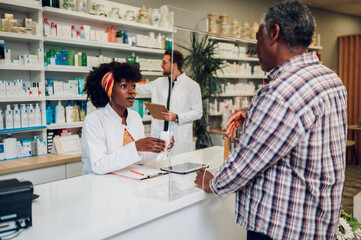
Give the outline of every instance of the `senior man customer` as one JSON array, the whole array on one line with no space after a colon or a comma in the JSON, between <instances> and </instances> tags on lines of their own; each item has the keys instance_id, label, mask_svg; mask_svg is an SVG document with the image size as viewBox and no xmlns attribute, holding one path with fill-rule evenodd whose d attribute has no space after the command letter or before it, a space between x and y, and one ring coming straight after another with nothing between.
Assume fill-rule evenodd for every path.
<instances>
[{"instance_id":1,"label":"senior man customer","mask_svg":"<svg viewBox=\"0 0 361 240\"><path fill-rule=\"evenodd\" d=\"M273 6L265 13L257 34L257 54L262 68L269 73L270 82L255 95L247 112L241 111L235 114L229 121L229 133L231 134L240 123L244 123L244 130L237 146L214 176L203 169L198 171L195 183L201 188L204 174L204 191L222 196L236 193L236 222L248 230L247 239L335 239L344 186L345 153L347 122L347 95L345 87L335 73L320 63L315 53L306 51L315 30L314 19L306 6L297 1L288 1Z\"/></svg>"}]
</instances>

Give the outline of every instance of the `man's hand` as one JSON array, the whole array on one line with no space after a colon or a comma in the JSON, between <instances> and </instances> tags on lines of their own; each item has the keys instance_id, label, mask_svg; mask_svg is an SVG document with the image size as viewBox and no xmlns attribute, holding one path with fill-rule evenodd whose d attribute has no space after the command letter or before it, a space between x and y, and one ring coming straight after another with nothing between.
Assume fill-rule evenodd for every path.
<instances>
[{"instance_id":1,"label":"man's hand","mask_svg":"<svg viewBox=\"0 0 361 240\"><path fill-rule=\"evenodd\" d=\"M227 126L226 135L230 138L233 136L234 139L238 140L236 137L236 131L239 126L244 123L245 117L246 119L246 114L247 108L244 108L239 110L232 115L227 122Z\"/></svg>"},{"instance_id":2,"label":"man's hand","mask_svg":"<svg viewBox=\"0 0 361 240\"><path fill-rule=\"evenodd\" d=\"M172 122L176 120L176 114L172 112L168 111L166 112L161 112L162 115L166 121Z\"/></svg>"},{"instance_id":3,"label":"man's hand","mask_svg":"<svg viewBox=\"0 0 361 240\"><path fill-rule=\"evenodd\" d=\"M164 151L166 146L165 143L165 141L157 138L149 137L147 137L136 141L135 144L138 152L139 151L146 152L150 152L159 153Z\"/></svg>"},{"instance_id":4,"label":"man's hand","mask_svg":"<svg viewBox=\"0 0 361 240\"><path fill-rule=\"evenodd\" d=\"M197 186L198 187L202 189L207 193L213 193L209 185L211 180L213 179L213 175L209 172L204 169L206 168L202 168L196 171L197 176L194 182ZM204 178L204 183L203 181Z\"/></svg>"},{"instance_id":5,"label":"man's hand","mask_svg":"<svg viewBox=\"0 0 361 240\"><path fill-rule=\"evenodd\" d=\"M170 142L170 144L168 144L167 151L169 152L173 147L175 142L174 137L173 135Z\"/></svg>"}]
</instances>

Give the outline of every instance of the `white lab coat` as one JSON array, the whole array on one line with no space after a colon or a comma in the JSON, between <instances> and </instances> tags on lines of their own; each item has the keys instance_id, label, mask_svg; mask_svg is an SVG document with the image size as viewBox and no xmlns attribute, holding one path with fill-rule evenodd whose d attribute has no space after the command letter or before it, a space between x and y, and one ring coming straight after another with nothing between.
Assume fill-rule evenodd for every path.
<instances>
[{"instance_id":1,"label":"white lab coat","mask_svg":"<svg viewBox=\"0 0 361 240\"><path fill-rule=\"evenodd\" d=\"M170 125L170 130L173 132L175 143L171 151L171 155L187 152L193 150L193 121L201 118L202 114L202 103L201 92L199 84L190 78L184 73L178 76L171 93L170 107L170 111L178 115L179 123L171 122ZM169 85L168 77L161 77L147 84L137 84L136 89L137 94L143 95L147 94L151 94L151 102L167 106L167 102ZM153 119L151 126L151 135L154 137L159 137L161 131L163 131L164 125L164 121L162 120Z\"/></svg>"},{"instance_id":2,"label":"white lab coat","mask_svg":"<svg viewBox=\"0 0 361 240\"><path fill-rule=\"evenodd\" d=\"M128 109L128 115L126 121L127 125L122 125L122 119L112 108L109 103L103 108L97 109L96 111L86 116L83 127L82 136L82 150L83 174L93 173L104 174L121 169L135 163L143 163L156 158L157 154L149 152L138 152L134 142L145 137L143 124L139 114L131 109ZM123 147L123 137L126 128L135 141L130 143Z\"/></svg>"}]
</instances>

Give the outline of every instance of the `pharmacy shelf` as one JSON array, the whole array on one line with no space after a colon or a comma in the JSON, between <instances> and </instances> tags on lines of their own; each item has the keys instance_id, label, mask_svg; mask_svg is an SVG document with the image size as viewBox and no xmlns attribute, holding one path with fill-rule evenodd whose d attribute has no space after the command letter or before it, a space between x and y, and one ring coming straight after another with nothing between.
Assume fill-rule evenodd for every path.
<instances>
[{"instance_id":1,"label":"pharmacy shelf","mask_svg":"<svg viewBox=\"0 0 361 240\"><path fill-rule=\"evenodd\" d=\"M43 39L42 36L36 35L31 35L18 33L8 32L0 32L0 38L3 40L21 41L39 41Z\"/></svg>"},{"instance_id":2,"label":"pharmacy shelf","mask_svg":"<svg viewBox=\"0 0 361 240\"><path fill-rule=\"evenodd\" d=\"M69 95L53 96L55 95L51 96L46 96L45 100L52 101L56 101L61 100L59 101L74 100L78 100L85 101L87 96L86 94L81 94L77 95Z\"/></svg>"},{"instance_id":3,"label":"pharmacy shelf","mask_svg":"<svg viewBox=\"0 0 361 240\"><path fill-rule=\"evenodd\" d=\"M50 130L60 129L69 128L79 128L83 126L83 122L72 122L70 123L64 123L58 124L54 123L54 124L47 125L47 129Z\"/></svg>"},{"instance_id":4,"label":"pharmacy shelf","mask_svg":"<svg viewBox=\"0 0 361 240\"><path fill-rule=\"evenodd\" d=\"M44 69L44 67L36 65L0 65L0 70L7 70L24 71L43 71Z\"/></svg>"},{"instance_id":5,"label":"pharmacy shelf","mask_svg":"<svg viewBox=\"0 0 361 240\"><path fill-rule=\"evenodd\" d=\"M217 78L232 79L265 79L268 77L264 76L260 76L248 75L229 75L225 76L220 75L216 75Z\"/></svg>"},{"instance_id":6,"label":"pharmacy shelf","mask_svg":"<svg viewBox=\"0 0 361 240\"><path fill-rule=\"evenodd\" d=\"M141 74L145 76L162 76L163 74L163 72L159 71L145 71L141 70Z\"/></svg>"},{"instance_id":7,"label":"pharmacy shelf","mask_svg":"<svg viewBox=\"0 0 361 240\"><path fill-rule=\"evenodd\" d=\"M44 101L45 99L45 97L37 97L33 96L35 97L14 97L0 98L0 102L11 102L9 103L14 102L33 102Z\"/></svg>"},{"instance_id":8,"label":"pharmacy shelf","mask_svg":"<svg viewBox=\"0 0 361 240\"><path fill-rule=\"evenodd\" d=\"M1 9L13 11L18 12L24 12L26 13L31 12L35 10L39 10L42 8L40 2L35 1L28 1L30 0L25 1L13 0L2 0L0 1Z\"/></svg>"},{"instance_id":9,"label":"pharmacy shelf","mask_svg":"<svg viewBox=\"0 0 361 240\"><path fill-rule=\"evenodd\" d=\"M44 69L47 72L63 72L80 73L89 73L92 68L93 67L78 67L72 66L60 65L57 65L53 66L49 66Z\"/></svg>"},{"instance_id":10,"label":"pharmacy shelf","mask_svg":"<svg viewBox=\"0 0 361 240\"><path fill-rule=\"evenodd\" d=\"M308 49L313 50L321 50L324 48L321 46L309 46Z\"/></svg>"},{"instance_id":11,"label":"pharmacy shelf","mask_svg":"<svg viewBox=\"0 0 361 240\"><path fill-rule=\"evenodd\" d=\"M212 117L213 116L222 116L222 113L218 113L214 114L209 114L207 115Z\"/></svg>"},{"instance_id":12,"label":"pharmacy shelf","mask_svg":"<svg viewBox=\"0 0 361 240\"><path fill-rule=\"evenodd\" d=\"M214 97L251 97L255 95L254 93L245 93L239 92L236 92L232 93L224 93L211 95Z\"/></svg>"},{"instance_id":13,"label":"pharmacy shelf","mask_svg":"<svg viewBox=\"0 0 361 240\"><path fill-rule=\"evenodd\" d=\"M45 71L48 72L61 72L80 73L89 73L92 69L92 67L80 67L61 65L57 65L53 66L49 66L44 68ZM163 73L160 71L141 71L141 74L145 76L162 76ZM2 69L1 66L0 64L0 69Z\"/></svg>"},{"instance_id":14,"label":"pharmacy shelf","mask_svg":"<svg viewBox=\"0 0 361 240\"><path fill-rule=\"evenodd\" d=\"M6 129L0 130L0 134L9 134L22 132L26 132L37 131L41 130L46 129L46 126L40 126L38 127L34 127L20 128Z\"/></svg>"},{"instance_id":15,"label":"pharmacy shelf","mask_svg":"<svg viewBox=\"0 0 361 240\"><path fill-rule=\"evenodd\" d=\"M208 39L212 40L226 42L237 43L237 42L249 44L257 44L257 40L252 39L248 39L236 38L226 36L212 35L208 37L210 38Z\"/></svg>"},{"instance_id":16,"label":"pharmacy shelf","mask_svg":"<svg viewBox=\"0 0 361 240\"><path fill-rule=\"evenodd\" d=\"M55 17L59 17L78 22L80 20L85 21L90 24L100 24L104 23L115 26L123 26L129 29L133 29L146 30L160 32L168 33L172 33L172 29L166 28L145 24L140 23L114 19L102 16L91 15L86 13L56 8L48 7L43 7L43 12L44 16Z\"/></svg>"},{"instance_id":17,"label":"pharmacy shelf","mask_svg":"<svg viewBox=\"0 0 361 240\"><path fill-rule=\"evenodd\" d=\"M143 123L144 122L147 122L152 121L152 117L150 116L146 116L142 118Z\"/></svg>"},{"instance_id":18,"label":"pharmacy shelf","mask_svg":"<svg viewBox=\"0 0 361 240\"><path fill-rule=\"evenodd\" d=\"M229 60L234 61L243 61L254 62L258 62L259 60L258 58L250 57L224 57L218 56L214 58L217 59Z\"/></svg>"},{"instance_id":19,"label":"pharmacy shelf","mask_svg":"<svg viewBox=\"0 0 361 240\"><path fill-rule=\"evenodd\" d=\"M44 37L44 43L50 45L72 46L78 46L87 48L106 49L120 50L124 51L135 52L152 53L157 54L164 54L164 50L162 49L156 49L141 47L130 46L127 44L116 43L100 42L93 41L81 39L72 39L57 37Z\"/></svg>"},{"instance_id":20,"label":"pharmacy shelf","mask_svg":"<svg viewBox=\"0 0 361 240\"><path fill-rule=\"evenodd\" d=\"M151 98L151 95L136 95L136 99L142 99Z\"/></svg>"}]
</instances>

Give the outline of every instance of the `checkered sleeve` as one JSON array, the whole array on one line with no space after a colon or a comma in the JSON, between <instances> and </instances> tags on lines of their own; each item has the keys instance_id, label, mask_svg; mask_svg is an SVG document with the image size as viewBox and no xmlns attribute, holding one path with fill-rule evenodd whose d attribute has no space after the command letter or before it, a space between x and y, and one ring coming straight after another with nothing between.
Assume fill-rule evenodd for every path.
<instances>
[{"instance_id":1,"label":"checkered sleeve","mask_svg":"<svg viewBox=\"0 0 361 240\"><path fill-rule=\"evenodd\" d=\"M218 171L210 183L211 190L222 197L235 192L246 186L249 181L259 174L263 172L278 161L295 147L304 133L302 126L299 122L297 117L286 101L270 94L264 94L263 96L259 96L257 100L253 103L248 113L247 120L244 131L237 146Z\"/></svg>"}]
</instances>

